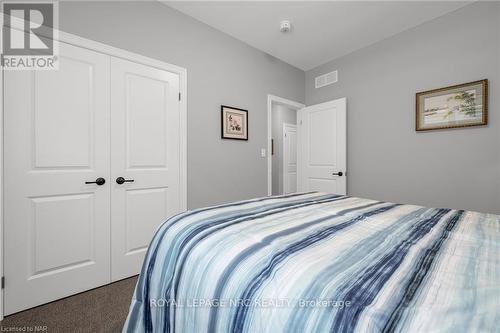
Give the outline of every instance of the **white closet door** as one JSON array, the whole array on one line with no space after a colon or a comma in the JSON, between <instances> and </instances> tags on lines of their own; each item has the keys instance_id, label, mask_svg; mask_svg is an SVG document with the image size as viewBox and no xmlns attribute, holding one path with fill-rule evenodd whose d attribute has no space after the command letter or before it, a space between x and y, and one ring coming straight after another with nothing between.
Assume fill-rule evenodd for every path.
<instances>
[{"instance_id":1,"label":"white closet door","mask_svg":"<svg viewBox=\"0 0 500 333\"><path fill-rule=\"evenodd\" d=\"M169 217L180 212L179 171L180 156L179 143L179 75L173 73L128 61L111 58L111 124L112 190L112 251L112 280L114 281L139 273L147 247L157 227ZM120 176L126 181L120 185L117 181Z\"/></svg>"},{"instance_id":2,"label":"white closet door","mask_svg":"<svg viewBox=\"0 0 500 333\"><path fill-rule=\"evenodd\" d=\"M298 164L299 182L298 187L299 191L317 191L340 194L346 195L346 98L341 98L336 100L303 108L298 113L298 139L299 143L298 158Z\"/></svg>"},{"instance_id":3,"label":"white closet door","mask_svg":"<svg viewBox=\"0 0 500 333\"><path fill-rule=\"evenodd\" d=\"M292 193L297 192L297 130L295 124L289 124L285 123L283 126L283 180L284 183L283 188L283 194L288 194Z\"/></svg>"},{"instance_id":4,"label":"white closet door","mask_svg":"<svg viewBox=\"0 0 500 333\"><path fill-rule=\"evenodd\" d=\"M60 43L60 69L55 71L5 71L4 97L5 101L5 189L5 311L6 315L98 286L110 282L110 201L109 116L109 57L92 51ZM102 185L84 183L103 177L107 182Z\"/></svg>"}]
</instances>

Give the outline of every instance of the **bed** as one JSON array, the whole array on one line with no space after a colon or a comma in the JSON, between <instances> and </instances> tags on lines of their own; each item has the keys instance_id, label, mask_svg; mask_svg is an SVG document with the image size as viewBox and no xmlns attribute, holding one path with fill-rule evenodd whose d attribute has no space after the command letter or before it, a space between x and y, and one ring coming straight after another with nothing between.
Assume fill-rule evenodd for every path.
<instances>
[{"instance_id":1,"label":"bed","mask_svg":"<svg viewBox=\"0 0 500 333\"><path fill-rule=\"evenodd\" d=\"M132 301L123 332L455 332L499 332L500 310L500 216L460 210L430 208L320 193L302 193L283 196L261 198L189 211L171 218L158 229L149 247Z\"/></svg>"}]
</instances>

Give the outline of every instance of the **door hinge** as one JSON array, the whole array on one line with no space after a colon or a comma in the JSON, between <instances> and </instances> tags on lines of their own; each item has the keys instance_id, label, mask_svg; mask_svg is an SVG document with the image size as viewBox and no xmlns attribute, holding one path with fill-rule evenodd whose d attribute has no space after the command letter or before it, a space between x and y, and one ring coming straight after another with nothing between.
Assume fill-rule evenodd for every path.
<instances>
[{"instance_id":1,"label":"door hinge","mask_svg":"<svg viewBox=\"0 0 500 333\"><path fill-rule=\"evenodd\" d=\"M181 94L179 91L178 98L180 102L181 100Z\"/></svg>"},{"instance_id":2,"label":"door hinge","mask_svg":"<svg viewBox=\"0 0 500 333\"><path fill-rule=\"evenodd\" d=\"M1 289L4 289L5 287L5 278L3 275L1 278Z\"/></svg>"}]
</instances>

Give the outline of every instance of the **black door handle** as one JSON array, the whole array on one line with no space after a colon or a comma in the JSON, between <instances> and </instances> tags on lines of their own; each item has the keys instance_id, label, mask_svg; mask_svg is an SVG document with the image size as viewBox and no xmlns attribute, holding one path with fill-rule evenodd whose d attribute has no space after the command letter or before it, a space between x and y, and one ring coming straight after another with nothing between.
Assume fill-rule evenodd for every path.
<instances>
[{"instance_id":1,"label":"black door handle","mask_svg":"<svg viewBox=\"0 0 500 333\"><path fill-rule=\"evenodd\" d=\"M105 184L105 179L101 177L98 178L94 181L89 182L85 182L85 184L96 184L100 186Z\"/></svg>"},{"instance_id":2,"label":"black door handle","mask_svg":"<svg viewBox=\"0 0 500 333\"><path fill-rule=\"evenodd\" d=\"M337 176L343 176L343 172L339 172L335 173L332 173L332 175Z\"/></svg>"},{"instance_id":3,"label":"black door handle","mask_svg":"<svg viewBox=\"0 0 500 333\"><path fill-rule=\"evenodd\" d=\"M126 179L122 177L118 177L117 179L116 177L116 183L121 184L122 184L126 182L134 182L134 179Z\"/></svg>"}]
</instances>

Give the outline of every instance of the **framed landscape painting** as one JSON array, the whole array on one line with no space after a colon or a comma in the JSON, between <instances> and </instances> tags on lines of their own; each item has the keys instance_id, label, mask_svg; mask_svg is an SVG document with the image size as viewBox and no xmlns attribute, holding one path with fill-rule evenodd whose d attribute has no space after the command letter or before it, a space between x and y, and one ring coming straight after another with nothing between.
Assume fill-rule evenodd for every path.
<instances>
[{"instance_id":1,"label":"framed landscape painting","mask_svg":"<svg viewBox=\"0 0 500 333\"><path fill-rule=\"evenodd\" d=\"M221 105L221 138L225 139L244 140L248 140L248 111L242 109Z\"/></svg>"},{"instance_id":2,"label":"framed landscape painting","mask_svg":"<svg viewBox=\"0 0 500 333\"><path fill-rule=\"evenodd\" d=\"M487 125L488 117L488 82L487 79L423 92L416 93L416 130L419 131L476 126Z\"/></svg>"}]
</instances>

